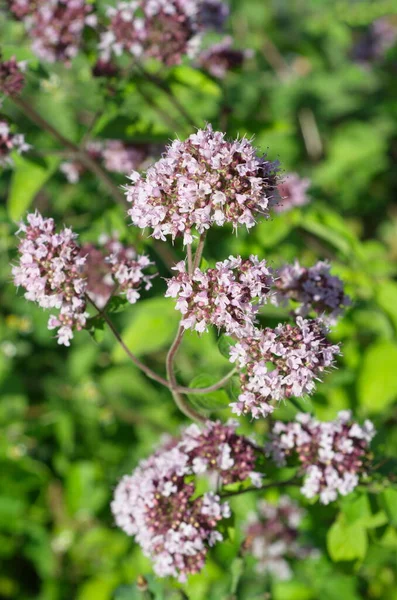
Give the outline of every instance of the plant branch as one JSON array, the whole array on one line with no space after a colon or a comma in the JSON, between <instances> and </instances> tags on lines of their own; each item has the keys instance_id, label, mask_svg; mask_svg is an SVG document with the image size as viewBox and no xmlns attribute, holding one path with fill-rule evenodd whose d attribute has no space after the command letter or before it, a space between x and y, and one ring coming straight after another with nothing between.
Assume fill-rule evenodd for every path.
<instances>
[{"instance_id":1,"label":"plant branch","mask_svg":"<svg viewBox=\"0 0 397 600\"><path fill-rule=\"evenodd\" d=\"M188 418L202 422L204 422L205 418L201 414L194 410L179 391L174 369L174 363L176 355L183 338L185 332L184 328L180 325L174 340L167 355L166 364L167 375L173 397L175 402L178 407Z\"/></svg>"},{"instance_id":2,"label":"plant branch","mask_svg":"<svg viewBox=\"0 0 397 600\"><path fill-rule=\"evenodd\" d=\"M293 478L285 481L277 482L272 482L264 485L260 487L251 486L245 489L232 491L219 494L221 498L227 498L239 495L250 492L254 492L263 491L268 489L281 487L296 486L301 485L298 481Z\"/></svg>"}]
</instances>

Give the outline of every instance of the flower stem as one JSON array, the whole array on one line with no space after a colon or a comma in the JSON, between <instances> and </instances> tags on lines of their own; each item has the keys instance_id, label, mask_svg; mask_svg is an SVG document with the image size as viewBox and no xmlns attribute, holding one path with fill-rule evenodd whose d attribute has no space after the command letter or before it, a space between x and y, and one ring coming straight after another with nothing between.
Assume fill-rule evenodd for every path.
<instances>
[{"instance_id":1,"label":"flower stem","mask_svg":"<svg viewBox=\"0 0 397 600\"><path fill-rule=\"evenodd\" d=\"M179 391L174 369L174 363L176 354L181 343L185 332L184 328L180 325L173 343L171 346L167 356L166 363L167 375L173 397L176 404L181 411L190 419L202 422L206 420L201 414L194 410Z\"/></svg>"},{"instance_id":2,"label":"flower stem","mask_svg":"<svg viewBox=\"0 0 397 600\"><path fill-rule=\"evenodd\" d=\"M193 273L196 268L199 268L204 248L206 236L206 233L204 233L200 235L198 246L195 254L192 271L193 269Z\"/></svg>"},{"instance_id":3,"label":"flower stem","mask_svg":"<svg viewBox=\"0 0 397 600\"><path fill-rule=\"evenodd\" d=\"M188 268L188 270L189 275L192 275L193 273L193 266L192 249L191 244L188 244L187 247Z\"/></svg>"}]
</instances>

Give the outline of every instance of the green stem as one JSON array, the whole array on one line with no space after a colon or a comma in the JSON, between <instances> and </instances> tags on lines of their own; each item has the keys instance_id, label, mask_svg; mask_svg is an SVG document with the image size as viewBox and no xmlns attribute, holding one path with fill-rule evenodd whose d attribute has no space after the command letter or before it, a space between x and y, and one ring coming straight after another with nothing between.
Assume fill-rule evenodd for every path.
<instances>
[{"instance_id":1,"label":"green stem","mask_svg":"<svg viewBox=\"0 0 397 600\"><path fill-rule=\"evenodd\" d=\"M176 404L181 411L189 418L196 421L205 422L206 419L201 414L194 410L179 391L174 369L174 363L176 355L183 338L185 332L184 328L180 325L173 343L167 355L166 363L167 375L173 397Z\"/></svg>"}]
</instances>

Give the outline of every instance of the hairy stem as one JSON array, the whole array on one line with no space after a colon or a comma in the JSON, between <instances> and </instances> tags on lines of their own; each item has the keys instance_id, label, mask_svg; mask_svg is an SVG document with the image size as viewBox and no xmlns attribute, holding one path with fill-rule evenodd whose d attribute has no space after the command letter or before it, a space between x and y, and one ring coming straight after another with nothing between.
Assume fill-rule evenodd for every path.
<instances>
[{"instance_id":1,"label":"hairy stem","mask_svg":"<svg viewBox=\"0 0 397 600\"><path fill-rule=\"evenodd\" d=\"M166 365L167 375L173 397L176 404L181 411L189 418L198 421L204 422L205 418L201 414L194 410L179 391L174 369L174 363L176 355L183 338L185 332L184 328L180 325L174 341L169 350L166 361Z\"/></svg>"},{"instance_id":2,"label":"hairy stem","mask_svg":"<svg viewBox=\"0 0 397 600\"><path fill-rule=\"evenodd\" d=\"M32 105L28 103L19 96L12 96L13 101L23 113L39 127L49 133L55 139L72 153L72 155L81 160L89 170L99 178L110 193L118 203L125 205L125 200L123 194L97 162L92 159L86 151L65 137L54 127L48 122L34 109Z\"/></svg>"},{"instance_id":3,"label":"hairy stem","mask_svg":"<svg viewBox=\"0 0 397 600\"><path fill-rule=\"evenodd\" d=\"M286 481L276 482L272 482L264 485L260 487L251 486L244 489L221 493L220 496L222 498L227 498L239 495L250 492L258 491L262 491L273 488L285 487L292 486L297 486L301 484L294 478L291 479Z\"/></svg>"}]
</instances>

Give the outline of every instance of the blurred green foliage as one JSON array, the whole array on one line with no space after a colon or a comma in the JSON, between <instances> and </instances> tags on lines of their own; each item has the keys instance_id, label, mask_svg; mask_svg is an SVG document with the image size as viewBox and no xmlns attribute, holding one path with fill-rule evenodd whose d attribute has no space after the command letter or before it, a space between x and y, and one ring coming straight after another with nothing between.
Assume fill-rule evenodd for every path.
<instances>
[{"instance_id":1,"label":"blurred green foliage","mask_svg":"<svg viewBox=\"0 0 397 600\"><path fill-rule=\"evenodd\" d=\"M17 295L10 281L10 264L15 254L15 221L33 206L76 229L84 240L96 240L100 232L115 230L157 261L162 278L168 273L162 250L128 224L122 207L117 205L100 182L87 173L78 185L69 185L57 169L59 158L51 156L35 161L28 157L16 160L15 171L1 173L0 244L1 307L0 312L0 558L0 598L27 600L133 600L147 597L136 588L137 576L144 575L155 600L169 599L318 600L397 599L397 487L359 491L339 504L311 507L302 532L320 551L320 557L295 563L293 580L285 582L270 581L255 573L248 558L240 556L241 524L256 501L253 494L231 500L236 514L236 534L211 552L204 574L192 577L185 586L152 578L150 566L133 540L114 527L108 504L117 480L152 450L163 433L176 431L182 420L167 391L146 378L130 364L107 330L100 341L82 331L69 349L59 347L46 327L46 315ZM164 78L198 127L210 122L230 135L255 135L258 146L280 160L284 169L312 178L311 205L260 223L251 233L234 236L227 229L210 231L206 252L209 264L233 253L255 253L277 265L297 258L308 266L323 257L333 262L333 272L343 279L354 304L332 335L342 342L343 356L306 405L322 419L334 418L338 410L351 407L358 418L372 417L378 430L374 452L393 483L397 448L397 170L393 168L397 155L397 47L369 65L353 61L352 48L374 19L391 11L393 2L365 2L232 0L229 26L237 47L254 49L254 57L220 83L187 63L162 73ZM28 60L31 73L24 95L70 140L81 140L96 114L92 136L161 142L192 131L167 98L142 77L128 74L110 87L90 74L96 56L80 54L70 67L40 65L32 54L20 24L4 18L0 26L4 55ZM160 373L178 321L172 302L162 298L165 283L158 277L150 295L114 318L128 346ZM188 334L178 359L178 376L185 385L206 386L226 372L228 364L212 335L199 336ZM14 120L34 148L59 151L59 146L6 100L1 110ZM216 403L223 418L229 415L221 392L216 398L192 397L192 401ZM264 323L276 324L282 313L266 306L260 315ZM262 436L266 431L266 422L245 423L242 430ZM173 129L144 98L154 96L156 105L170 117ZM277 411L278 418L291 418L297 409L283 404ZM175 257L183 256L179 244L170 249ZM120 186L125 180L116 175L113 181Z\"/></svg>"}]
</instances>

